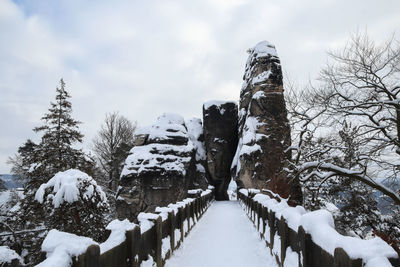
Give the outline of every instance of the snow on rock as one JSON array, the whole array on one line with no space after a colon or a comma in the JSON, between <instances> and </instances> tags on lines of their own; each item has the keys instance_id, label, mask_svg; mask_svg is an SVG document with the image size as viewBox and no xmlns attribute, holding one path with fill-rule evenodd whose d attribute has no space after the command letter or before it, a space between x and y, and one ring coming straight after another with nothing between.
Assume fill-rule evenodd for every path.
<instances>
[{"instance_id":1,"label":"snow on rock","mask_svg":"<svg viewBox=\"0 0 400 267\"><path fill-rule=\"evenodd\" d=\"M196 152L195 157L195 162L196 166L195 173L191 176L193 176L192 183L189 188L199 187L206 190L208 183L206 173L207 164L206 157L206 150L204 140L203 127L201 119L197 118L193 118L186 121L186 125L188 130L188 134L190 139L194 146Z\"/></svg>"},{"instance_id":2,"label":"snow on rock","mask_svg":"<svg viewBox=\"0 0 400 267\"><path fill-rule=\"evenodd\" d=\"M397 254L391 246L378 237L366 240L355 237L344 236L338 233L335 229L333 216L328 210L319 210L308 212L301 206L294 207L288 206L288 199L283 199L279 202L267 195L262 194L258 194L253 197L254 200L275 213L276 218L283 217L291 229L297 231L299 226L302 226L307 233L311 234L312 240L318 245L333 256L335 248L339 247L343 248L352 259L361 258L368 264L365 266L379 266L377 265L372 265L371 262L380 262L382 257L389 258L396 258ZM248 190L242 189L239 191L247 195Z\"/></svg>"},{"instance_id":3,"label":"snow on rock","mask_svg":"<svg viewBox=\"0 0 400 267\"><path fill-rule=\"evenodd\" d=\"M191 159L191 154L195 148L192 142L189 138L184 119L180 115L165 113L158 118L156 123L147 129L148 138L146 144L142 146L136 146L131 149L130 154L127 158L121 175L123 177L132 174L139 174L143 172L152 172L156 170L174 171L185 174L186 171L185 164L189 163Z\"/></svg>"},{"instance_id":4,"label":"snow on rock","mask_svg":"<svg viewBox=\"0 0 400 267\"><path fill-rule=\"evenodd\" d=\"M101 204L106 204L107 202L106 195L102 190L100 186L98 186L95 180L87 174L81 171L74 169L70 169L63 172L59 172L52 178L46 183L41 185L37 191L35 195L35 200L40 203L44 203L44 197L46 189L51 189L51 193L47 196L52 198L52 202L55 208L57 208L65 202L72 203L79 200L81 198L88 200L92 198L94 194L98 195L101 200ZM84 193L81 195L80 193Z\"/></svg>"},{"instance_id":5,"label":"snow on rock","mask_svg":"<svg viewBox=\"0 0 400 267\"><path fill-rule=\"evenodd\" d=\"M84 253L90 245L98 244L90 238L86 237L83 237L53 229L52 228L47 235L42 244L42 251L47 252L47 259L41 263L36 266L39 267L67 267L71 266L72 262L72 257L76 257Z\"/></svg>"},{"instance_id":6,"label":"snow on rock","mask_svg":"<svg viewBox=\"0 0 400 267\"><path fill-rule=\"evenodd\" d=\"M117 210L119 218L127 218L132 221L136 219L137 215L142 211L153 212L156 207L161 206L165 206L171 203L181 200L186 197L187 191L196 182L196 158L195 160L196 147L192 141L184 120L181 115L165 113L159 117L155 123L145 131L141 131L141 140L131 150L129 155L126 159L120 178L120 188L118 193L117 206ZM199 134L196 124L192 127L196 129L192 133L193 138ZM195 143L200 147L201 143Z\"/></svg>"},{"instance_id":7,"label":"snow on rock","mask_svg":"<svg viewBox=\"0 0 400 267\"><path fill-rule=\"evenodd\" d=\"M211 106L215 106L220 110L224 108L222 106L228 103L234 104L236 105L238 104L234 101L230 101L216 100L211 100L204 103L203 106L205 110L209 109ZM223 115L222 113L221 115Z\"/></svg>"},{"instance_id":8,"label":"snow on rock","mask_svg":"<svg viewBox=\"0 0 400 267\"><path fill-rule=\"evenodd\" d=\"M185 122L183 117L177 114L167 113L162 114L157 120L156 124L153 125L150 129L149 135L148 139L157 142L163 141L168 140L175 137L187 137L187 130L185 126Z\"/></svg>"},{"instance_id":9,"label":"snow on rock","mask_svg":"<svg viewBox=\"0 0 400 267\"><path fill-rule=\"evenodd\" d=\"M186 174L185 164L189 163L191 159L190 155L193 149L192 144L185 146L178 146L166 144L155 144L151 144L144 146L139 146L133 147L125 162L121 177L131 175L129 174L134 174L138 175L142 173L158 171L172 171L184 174Z\"/></svg>"},{"instance_id":10,"label":"snow on rock","mask_svg":"<svg viewBox=\"0 0 400 267\"><path fill-rule=\"evenodd\" d=\"M270 74L271 76L271 71L267 70L269 71L265 71L259 74L253 78L252 79L251 81L252 85L255 85L266 82L269 78ZM253 99L257 99L261 97L259 96L262 96L263 92L259 91L261 92L256 92L261 94L257 95L253 95Z\"/></svg>"},{"instance_id":11,"label":"snow on rock","mask_svg":"<svg viewBox=\"0 0 400 267\"><path fill-rule=\"evenodd\" d=\"M130 222L126 219L122 221L116 219L112 221L107 225L106 229L111 231L110 235L106 241L100 244L100 253L103 253L119 245L125 241L126 239L126 232L132 230L133 230L136 225L135 224Z\"/></svg>"},{"instance_id":12,"label":"snow on rock","mask_svg":"<svg viewBox=\"0 0 400 267\"><path fill-rule=\"evenodd\" d=\"M196 160L198 161L205 160L206 158L206 153L205 149L203 133L203 129L201 119L197 118L193 118L186 121L186 124L188 131L189 136L196 149Z\"/></svg>"},{"instance_id":13,"label":"snow on rock","mask_svg":"<svg viewBox=\"0 0 400 267\"><path fill-rule=\"evenodd\" d=\"M285 101L283 94L283 78L281 65L274 45L266 41L262 41L248 50L249 54L245 67L244 80L240 95L238 134L239 139L235 155L231 165L231 173L240 188L268 188L285 197L291 196L290 202L296 204L303 198L299 189L289 179L285 170L290 155L286 151L291 142L290 132Z\"/></svg>"},{"instance_id":14,"label":"snow on rock","mask_svg":"<svg viewBox=\"0 0 400 267\"><path fill-rule=\"evenodd\" d=\"M148 131L148 144L143 146L134 146L125 162L125 165L121 174L121 177L131 174L140 174L141 172L152 171L155 169L170 171L176 171L182 173L186 172L184 164L189 162L191 159L190 154L194 148L193 143L188 139L189 137L183 117L176 114L168 114L166 113L159 117L157 121Z\"/></svg>"},{"instance_id":15,"label":"snow on rock","mask_svg":"<svg viewBox=\"0 0 400 267\"><path fill-rule=\"evenodd\" d=\"M205 167L201 164L196 164L196 170L197 172L204 173L205 175L206 172Z\"/></svg>"},{"instance_id":16,"label":"snow on rock","mask_svg":"<svg viewBox=\"0 0 400 267\"><path fill-rule=\"evenodd\" d=\"M258 43L257 43L255 47L249 49L248 52L250 54L254 54L256 58L270 56L278 57L275 46L267 41L262 41Z\"/></svg>"},{"instance_id":17,"label":"snow on rock","mask_svg":"<svg viewBox=\"0 0 400 267\"><path fill-rule=\"evenodd\" d=\"M11 249L7 246L0 246L0 265L3 266L3 264L10 263L15 260L19 261L22 265L23 261L22 258L13 250Z\"/></svg>"},{"instance_id":18,"label":"snow on rock","mask_svg":"<svg viewBox=\"0 0 400 267\"><path fill-rule=\"evenodd\" d=\"M242 135L239 140L238 147L235 154L234 158L232 162L231 168L235 169L235 174L238 175L241 170L241 166L240 159L243 158L243 155L247 155L249 156L255 153L259 153L263 152L261 147L257 142L268 137L262 133L258 133L258 129L262 127L265 123L260 122L257 117L247 117L242 131Z\"/></svg>"}]
</instances>

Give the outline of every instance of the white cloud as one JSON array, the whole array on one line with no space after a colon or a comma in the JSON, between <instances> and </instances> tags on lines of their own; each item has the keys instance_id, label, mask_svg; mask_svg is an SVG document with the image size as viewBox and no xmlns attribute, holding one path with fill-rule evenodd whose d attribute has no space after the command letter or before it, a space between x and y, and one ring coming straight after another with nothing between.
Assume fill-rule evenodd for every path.
<instances>
[{"instance_id":1,"label":"white cloud","mask_svg":"<svg viewBox=\"0 0 400 267\"><path fill-rule=\"evenodd\" d=\"M389 0L384 4L372 0L338 1L294 0L274 1L248 0L138 1L118 0L114 1L42 0L19 0L15 3L8 0L0 0L0 32L2 39L0 43L0 126L0 173L9 171L4 163L7 156L12 155L27 138L35 136L30 129L40 124L40 119L53 99L59 78L64 77L71 95L75 117L85 123L80 128L87 137L85 147L94 135L107 112L116 110L142 125L152 123L158 115L166 111L180 113L186 117L201 116L202 102L211 99L238 99L246 57L246 49L261 40L266 39L275 43L283 65L283 69L297 80L306 80L316 74L326 59L325 51L343 43L351 32L367 26L370 33L377 39L385 38L400 26L400 18L396 12L400 6L397 0Z\"/></svg>"}]
</instances>

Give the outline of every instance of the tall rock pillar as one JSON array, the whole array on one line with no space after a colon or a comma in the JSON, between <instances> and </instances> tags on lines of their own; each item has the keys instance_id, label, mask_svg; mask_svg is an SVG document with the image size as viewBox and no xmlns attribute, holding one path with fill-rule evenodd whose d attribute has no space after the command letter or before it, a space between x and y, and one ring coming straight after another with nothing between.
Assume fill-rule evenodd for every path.
<instances>
[{"instance_id":1,"label":"tall rock pillar","mask_svg":"<svg viewBox=\"0 0 400 267\"><path fill-rule=\"evenodd\" d=\"M229 200L227 189L231 179L230 168L237 146L238 140L237 130L238 116L238 110L236 102L216 101L205 102L203 106L203 113L204 135L208 168L210 176L210 181L215 188L215 200Z\"/></svg>"},{"instance_id":2,"label":"tall rock pillar","mask_svg":"<svg viewBox=\"0 0 400 267\"><path fill-rule=\"evenodd\" d=\"M259 43L253 48L249 49L249 56L246 65L243 84L240 95L239 118L239 144L232 165L232 173L239 187L265 189L269 189L285 198L289 197L293 204L301 202L301 191L298 183L289 179L284 169L292 154L287 149L291 143L290 131L284 97L281 64L274 46L265 41Z\"/></svg>"}]
</instances>

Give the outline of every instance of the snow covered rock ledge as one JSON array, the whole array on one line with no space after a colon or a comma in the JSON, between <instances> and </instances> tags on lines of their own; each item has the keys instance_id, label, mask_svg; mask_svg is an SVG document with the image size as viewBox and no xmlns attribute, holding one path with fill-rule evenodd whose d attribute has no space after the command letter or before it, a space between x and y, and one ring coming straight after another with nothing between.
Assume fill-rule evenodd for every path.
<instances>
[{"instance_id":1,"label":"snow covered rock ledge","mask_svg":"<svg viewBox=\"0 0 400 267\"><path fill-rule=\"evenodd\" d=\"M125 161L125 165L121 174L117 203L118 218L123 219L127 218L131 221L136 220L137 216L140 212L153 212L157 206L166 206L171 203L181 200L185 197L190 186L194 184L193 180L196 175L196 146L201 147L200 142L193 143L201 133L190 133L184 120L180 115L165 113L158 118L156 123L150 127L141 129L137 131L140 140L135 147L131 149L130 154ZM203 156L201 151L197 150L199 152L198 159L201 160ZM191 129L195 126L191 125Z\"/></svg>"}]
</instances>

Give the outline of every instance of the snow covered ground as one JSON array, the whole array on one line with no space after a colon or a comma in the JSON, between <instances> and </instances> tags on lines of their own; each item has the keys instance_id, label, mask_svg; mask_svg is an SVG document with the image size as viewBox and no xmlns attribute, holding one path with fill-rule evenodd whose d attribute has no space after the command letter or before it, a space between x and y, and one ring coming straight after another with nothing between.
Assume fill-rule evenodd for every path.
<instances>
[{"instance_id":1,"label":"snow covered ground","mask_svg":"<svg viewBox=\"0 0 400 267\"><path fill-rule=\"evenodd\" d=\"M265 244L260 238L256 230L237 201L215 201L209 208L190 233L181 246L166 263L166 267L179 267L183 266L200 267L219 267L224 266L237 267L265 266L274 267L278 266Z\"/></svg>"}]
</instances>

